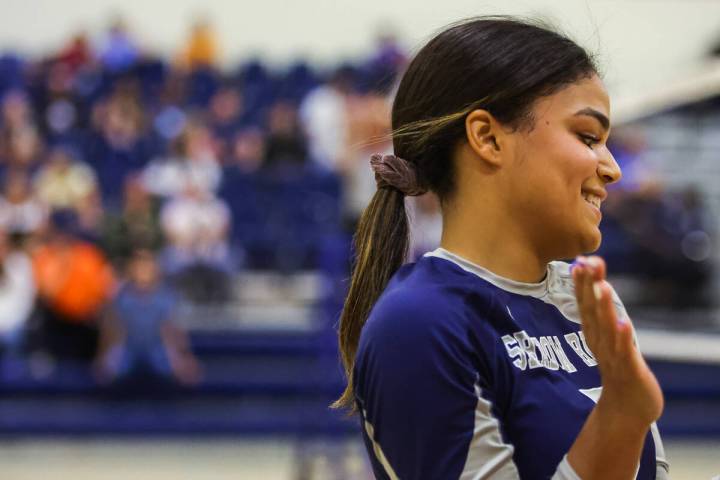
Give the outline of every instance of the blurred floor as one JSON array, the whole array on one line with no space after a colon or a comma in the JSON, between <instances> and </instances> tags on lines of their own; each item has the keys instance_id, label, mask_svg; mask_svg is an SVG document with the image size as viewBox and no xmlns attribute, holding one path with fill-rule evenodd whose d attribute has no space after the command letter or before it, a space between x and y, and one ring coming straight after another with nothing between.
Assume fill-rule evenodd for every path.
<instances>
[{"instance_id":1,"label":"blurred floor","mask_svg":"<svg viewBox=\"0 0 720 480\"><path fill-rule=\"evenodd\" d=\"M371 479L361 444L357 442L333 442L328 445L303 443L304 456L298 453L297 443L287 440L234 441L230 440L137 440L73 439L69 440L32 440L4 441L0 443L0 477L7 480L35 480L41 478L83 480L145 480L224 480L228 479L269 480L349 480ZM708 479L720 474L720 439L703 441L691 440L667 440L668 455L672 464L671 479L676 480ZM337 457L342 457L343 461L338 463Z\"/></svg>"},{"instance_id":2,"label":"blurred floor","mask_svg":"<svg viewBox=\"0 0 720 480\"><path fill-rule=\"evenodd\" d=\"M314 442L295 442L291 440L263 440L257 441L220 439L216 440L138 439L88 439L28 440L0 441L0 477L4 480L36 480L40 478L83 480L224 480L228 479L269 480L313 480L317 479L356 480L373 478L369 475L364 455L359 442L335 441L327 444Z\"/></svg>"}]
</instances>

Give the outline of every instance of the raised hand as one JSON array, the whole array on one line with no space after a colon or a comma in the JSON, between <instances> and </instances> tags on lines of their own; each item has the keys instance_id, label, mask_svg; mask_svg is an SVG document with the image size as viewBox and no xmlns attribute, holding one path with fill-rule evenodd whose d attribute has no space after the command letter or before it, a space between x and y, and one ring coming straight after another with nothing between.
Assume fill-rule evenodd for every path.
<instances>
[{"instance_id":1,"label":"raised hand","mask_svg":"<svg viewBox=\"0 0 720 480\"><path fill-rule=\"evenodd\" d=\"M640 427L644 425L648 426L661 415L664 403L662 393L656 378L645 362L634 341L632 324L629 318L619 318L612 301L612 289L605 279L606 271L605 263L599 256L578 257L572 272L575 288L575 293L582 320L582 328L588 344L598 363L603 389L598 406L616 414L617 418Z\"/></svg>"}]
</instances>

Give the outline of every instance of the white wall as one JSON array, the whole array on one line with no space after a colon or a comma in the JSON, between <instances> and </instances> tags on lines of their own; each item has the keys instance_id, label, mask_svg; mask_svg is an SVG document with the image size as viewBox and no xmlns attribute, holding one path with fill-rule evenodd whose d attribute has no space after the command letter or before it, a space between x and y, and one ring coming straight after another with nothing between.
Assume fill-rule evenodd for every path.
<instances>
[{"instance_id":1,"label":"white wall","mask_svg":"<svg viewBox=\"0 0 720 480\"><path fill-rule=\"evenodd\" d=\"M299 54L320 63L363 53L371 46L373 34L380 23L394 25L410 49L415 48L435 30L452 21L471 15L494 13L529 14L553 18L578 41L600 53L608 84L613 93L625 95L655 87L685 74L697 65L707 44L720 33L720 2L713 0L516 0L494 1L459 0L151 0L0 0L0 48L13 47L31 54L47 51L64 42L73 31L82 28L99 37L113 12L121 13L128 21L137 37L152 50L169 53L177 49L186 34L188 25L200 12L207 12L214 21L220 37L224 61L229 62L258 52L279 63Z\"/></svg>"}]
</instances>

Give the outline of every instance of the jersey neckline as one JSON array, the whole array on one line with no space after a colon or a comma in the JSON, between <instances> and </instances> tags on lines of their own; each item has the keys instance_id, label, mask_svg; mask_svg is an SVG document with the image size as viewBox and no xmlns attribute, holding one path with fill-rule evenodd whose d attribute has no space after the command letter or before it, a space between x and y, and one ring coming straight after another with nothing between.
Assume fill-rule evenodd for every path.
<instances>
[{"instance_id":1,"label":"jersey neckline","mask_svg":"<svg viewBox=\"0 0 720 480\"><path fill-rule=\"evenodd\" d=\"M535 283L520 282L500 276L464 258L441 247L425 254L422 257L429 257L440 258L450 262L456 265L462 269L477 276L503 290L521 295L530 296L537 298L542 298L548 294L549 279L552 273L551 263L546 268L546 273L542 281Z\"/></svg>"}]
</instances>

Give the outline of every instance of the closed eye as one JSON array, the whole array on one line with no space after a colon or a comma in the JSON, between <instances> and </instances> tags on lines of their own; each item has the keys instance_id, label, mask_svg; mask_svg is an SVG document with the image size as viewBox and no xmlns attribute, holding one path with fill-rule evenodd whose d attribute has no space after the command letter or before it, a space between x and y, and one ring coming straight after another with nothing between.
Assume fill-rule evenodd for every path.
<instances>
[{"instance_id":1,"label":"closed eye","mask_svg":"<svg viewBox=\"0 0 720 480\"><path fill-rule=\"evenodd\" d=\"M578 136L583 143L590 148L599 143L600 141L601 140L591 135L583 134L578 134Z\"/></svg>"}]
</instances>

